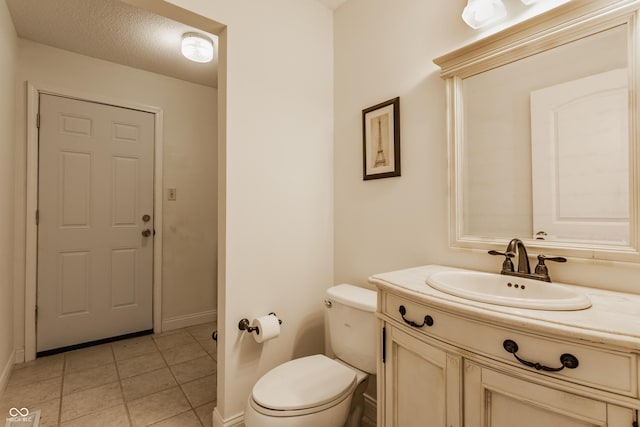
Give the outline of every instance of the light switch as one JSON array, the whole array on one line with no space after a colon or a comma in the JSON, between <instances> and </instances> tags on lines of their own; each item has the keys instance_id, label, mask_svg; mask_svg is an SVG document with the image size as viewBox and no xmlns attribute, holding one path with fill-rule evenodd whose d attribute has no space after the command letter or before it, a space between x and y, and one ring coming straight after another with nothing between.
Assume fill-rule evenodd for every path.
<instances>
[{"instance_id":1,"label":"light switch","mask_svg":"<svg viewBox=\"0 0 640 427\"><path fill-rule=\"evenodd\" d=\"M167 191L167 200L171 201L175 201L176 199L176 188L168 188Z\"/></svg>"}]
</instances>

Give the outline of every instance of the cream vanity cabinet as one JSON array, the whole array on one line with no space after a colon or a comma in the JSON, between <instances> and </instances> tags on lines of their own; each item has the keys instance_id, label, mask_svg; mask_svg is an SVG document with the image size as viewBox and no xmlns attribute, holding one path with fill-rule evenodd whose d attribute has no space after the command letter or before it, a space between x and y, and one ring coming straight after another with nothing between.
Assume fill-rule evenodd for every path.
<instances>
[{"instance_id":1,"label":"cream vanity cabinet","mask_svg":"<svg viewBox=\"0 0 640 427\"><path fill-rule=\"evenodd\" d=\"M400 325L384 322L385 344L384 382L386 386L384 394L384 426L419 427L460 426L462 406L460 400L462 389L462 357L454 353L449 353L443 348L417 336L414 331L408 331Z\"/></svg>"},{"instance_id":2,"label":"cream vanity cabinet","mask_svg":"<svg viewBox=\"0 0 640 427\"><path fill-rule=\"evenodd\" d=\"M609 334L587 329L581 331L583 323L596 322L615 315L598 309L599 299L615 301L617 293L597 291L591 297L595 306L579 314L559 312L546 319L548 312L497 307L449 296L429 287L424 282L432 271L442 267L429 266L372 276L370 282L378 287L378 314L381 333L378 384L378 427L562 427L585 426L635 427L640 406L638 391L638 354L640 347L640 308L634 309L635 304L640 304L640 297L634 295L617 309L612 306L607 310L630 312L635 325L625 325L629 329L637 328L636 336Z\"/></svg>"}]
</instances>

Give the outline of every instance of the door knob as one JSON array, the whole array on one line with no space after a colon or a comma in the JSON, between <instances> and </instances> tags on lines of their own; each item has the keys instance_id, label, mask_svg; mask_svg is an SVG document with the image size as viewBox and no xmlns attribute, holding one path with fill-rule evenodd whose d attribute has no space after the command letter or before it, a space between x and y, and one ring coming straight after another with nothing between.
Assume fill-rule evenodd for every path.
<instances>
[{"instance_id":1,"label":"door knob","mask_svg":"<svg viewBox=\"0 0 640 427\"><path fill-rule=\"evenodd\" d=\"M150 215L146 214L142 216L142 220L145 222L151 221L149 220L151 219Z\"/></svg>"},{"instance_id":2,"label":"door knob","mask_svg":"<svg viewBox=\"0 0 640 427\"><path fill-rule=\"evenodd\" d=\"M147 237L149 237L151 235L151 231L150 229L146 229L141 232L142 236Z\"/></svg>"}]
</instances>

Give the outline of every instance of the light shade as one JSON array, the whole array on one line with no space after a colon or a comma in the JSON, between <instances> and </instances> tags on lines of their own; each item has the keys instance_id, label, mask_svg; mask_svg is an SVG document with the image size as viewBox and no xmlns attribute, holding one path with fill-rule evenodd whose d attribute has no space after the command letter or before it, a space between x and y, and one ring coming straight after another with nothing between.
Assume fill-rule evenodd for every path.
<instances>
[{"instance_id":1,"label":"light shade","mask_svg":"<svg viewBox=\"0 0 640 427\"><path fill-rule=\"evenodd\" d=\"M539 0L521 0L521 1L524 5L528 5L527 6L532 4L538 1Z\"/></svg>"},{"instance_id":2,"label":"light shade","mask_svg":"<svg viewBox=\"0 0 640 427\"><path fill-rule=\"evenodd\" d=\"M214 49L213 41L209 38L203 35L196 33L185 33L182 40L181 51L183 55L188 59L195 62L204 63L210 62L213 59Z\"/></svg>"},{"instance_id":3,"label":"light shade","mask_svg":"<svg viewBox=\"0 0 640 427\"><path fill-rule=\"evenodd\" d=\"M468 0L468 4L464 9L462 15L462 19L472 28L476 29L498 20L506 16L506 10L502 0Z\"/></svg>"}]
</instances>

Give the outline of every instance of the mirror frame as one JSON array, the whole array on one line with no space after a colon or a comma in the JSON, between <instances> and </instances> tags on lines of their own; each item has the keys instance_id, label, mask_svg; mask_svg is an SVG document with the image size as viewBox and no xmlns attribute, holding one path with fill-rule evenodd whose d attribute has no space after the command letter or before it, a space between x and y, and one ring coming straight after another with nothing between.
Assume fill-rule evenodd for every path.
<instances>
[{"instance_id":1,"label":"mirror frame","mask_svg":"<svg viewBox=\"0 0 640 427\"><path fill-rule=\"evenodd\" d=\"M490 238L465 234L464 229L463 169L464 127L462 81L466 78L621 25L627 25L627 41L630 101L629 106L629 153L630 233L628 246L526 239L521 236L511 236L521 238L532 252L583 258L630 262L640 262L640 151L639 147L640 133L638 120L640 56L637 52L640 45L637 23L640 15L640 0L588 0L566 3L537 16L434 59L434 63L441 68L440 77L446 80L448 157L449 161L449 239L451 248L482 249L504 249L510 238Z\"/></svg>"}]
</instances>

